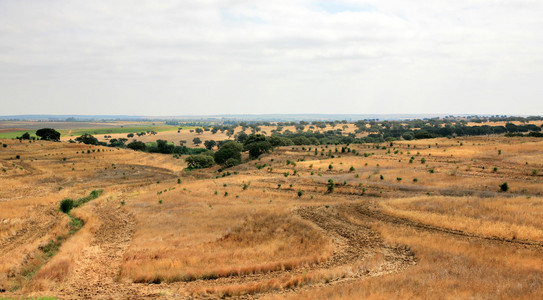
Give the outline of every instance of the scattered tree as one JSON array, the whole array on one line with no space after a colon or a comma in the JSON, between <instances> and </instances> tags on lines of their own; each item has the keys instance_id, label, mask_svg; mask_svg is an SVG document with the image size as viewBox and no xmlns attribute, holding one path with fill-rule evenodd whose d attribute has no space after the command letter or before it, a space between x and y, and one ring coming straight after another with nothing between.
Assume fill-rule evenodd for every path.
<instances>
[{"instance_id":1,"label":"scattered tree","mask_svg":"<svg viewBox=\"0 0 543 300\"><path fill-rule=\"evenodd\" d=\"M93 136L93 135L86 133L76 138L75 139L76 142L93 145L97 145L99 144L98 139Z\"/></svg>"},{"instance_id":2,"label":"scattered tree","mask_svg":"<svg viewBox=\"0 0 543 300\"><path fill-rule=\"evenodd\" d=\"M156 141L157 145L157 151L160 153L166 154L170 154L174 152L175 145L169 143L165 140L162 140L160 139Z\"/></svg>"},{"instance_id":3,"label":"scattered tree","mask_svg":"<svg viewBox=\"0 0 543 300\"><path fill-rule=\"evenodd\" d=\"M22 136L18 137L16 137L20 140L30 140L31 138L30 134L27 132L25 132Z\"/></svg>"},{"instance_id":4,"label":"scattered tree","mask_svg":"<svg viewBox=\"0 0 543 300\"><path fill-rule=\"evenodd\" d=\"M244 148L249 151L249 154L251 158L258 158L261 154L266 153L272 149L272 145L267 141L265 136L260 134L252 134L245 140L244 144Z\"/></svg>"},{"instance_id":5,"label":"scattered tree","mask_svg":"<svg viewBox=\"0 0 543 300\"><path fill-rule=\"evenodd\" d=\"M59 141L60 139L61 134L57 131L55 129L49 128L43 128L36 131L36 135L41 138L41 140Z\"/></svg>"},{"instance_id":6,"label":"scattered tree","mask_svg":"<svg viewBox=\"0 0 543 300\"><path fill-rule=\"evenodd\" d=\"M207 168L213 166L214 162L212 157L208 155L202 154L198 154L200 155L192 155L186 158L185 161L187 162L189 170L190 169L194 169Z\"/></svg>"},{"instance_id":7,"label":"scattered tree","mask_svg":"<svg viewBox=\"0 0 543 300\"><path fill-rule=\"evenodd\" d=\"M228 141L220 146L219 150L214 154L214 158L216 163L222 165L231 164L233 163L238 165L241 161L241 153L243 146L239 143L232 141Z\"/></svg>"},{"instance_id":8,"label":"scattered tree","mask_svg":"<svg viewBox=\"0 0 543 300\"><path fill-rule=\"evenodd\" d=\"M332 193L333 192L335 187L335 183L334 183L333 179L330 178L328 181L327 187L327 191L328 193Z\"/></svg>"},{"instance_id":9,"label":"scattered tree","mask_svg":"<svg viewBox=\"0 0 543 300\"><path fill-rule=\"evenodd\" d=\"M135 150L144 151L147 149L146 144L140 141L137 141L135 140L128 144L127 143L127 148Z\"/></svg>"},{"instance_id":10,"label":"scattered tree","mask_svg":"<svg viewBox=\"0 0 543 300\"><path fill-rule=\"evenodd\" d=\"M204 143L205 148L209 149L207 150L211 150L218 144L213 140L206 140Z\"/></svg>"}]
</instances>

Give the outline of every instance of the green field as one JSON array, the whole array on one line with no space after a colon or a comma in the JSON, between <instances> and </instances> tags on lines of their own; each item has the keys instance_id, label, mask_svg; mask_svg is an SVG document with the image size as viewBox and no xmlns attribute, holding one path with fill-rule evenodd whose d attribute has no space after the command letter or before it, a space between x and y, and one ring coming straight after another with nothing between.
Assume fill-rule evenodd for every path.
<instances>
[{"instance_id":1,"label":"green field","mask_svg":"<svg viewBox=\"0 0 543 300\"><path fill-rule=\"evenodd\" d=\"M179 127L184 130L197 128L198 127L178 126L167 126L147 126L125 127L96 128L76 129L72 129L72 131L66 129L62 130L58 130L62 136L80 136L86 133L94 135L102 135L124 133L134 133L152 131L158 132L171 131L177 131ZM0 138L4 138L8 139L15 138L20 136L26 132L35 137L36 130L30 129L29 130L6 132L0 133Z\"/></svg>"},{"instance_id":2,"label":"green field","mask_svg":"<svg viewBox=\"0 0 543 300\"><path fill-rule=\"evenodd\" d=\"M98 128L76 129L72 130L70 134L68 135L69 130L64 130L60 131L63 136L76 136L80 136L86 133L94 135L126 133L132 133L152 131L159 132L176 130L180 127L174 126L138 126L136 127L125 127L103 128Z\"/></svg>"},{"instance_id":3,"label":"green field","mask_svg":"<svg viewBox=\"0 0 543 300\"><path fill-rule=\"evenodd\" d=\"M37 131L35 130L30 129L28 130L20 131L4 132L0 133L0 138L9 139L18 137L22 136L25 132L28 132L31 136L32 137L36 137L35 132Z\"/></svg>"}]
</instances>

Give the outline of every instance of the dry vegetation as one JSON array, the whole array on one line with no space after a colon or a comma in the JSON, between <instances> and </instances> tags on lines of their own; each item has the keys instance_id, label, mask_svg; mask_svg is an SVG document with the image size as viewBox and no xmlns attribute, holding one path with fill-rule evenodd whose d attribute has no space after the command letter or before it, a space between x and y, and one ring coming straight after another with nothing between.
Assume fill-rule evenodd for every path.
<instances>
[{"instance_id":1,"label":"dry vegetation","mask_svg":"<svg viewBox=\"0 0 543 300\"><path fill-rule=\"evenodd\" d=\"M172 298L244 296L248 297L309 299L406 298L541 298L543 294L543 140L535 138L476 137L406 141L376 145L370 144L352 145L342 154L342 145L285 147L219 173L218 167L202 170L184 171L184 160L165 155L78 144L0 140L0 171L0 297L18 297L53 296L63 298ZM70 218L58 210L61 199L82 197L95 189L104 189L104 195L73 210L72 215L85 223L81 229L70 236ZM44 250L55 241L62 241L55 251ZM508 182L509 189L501 192L500 184ZM333 179L334 185L330 191L329 179Z\"/></svg>"}]
</instances>

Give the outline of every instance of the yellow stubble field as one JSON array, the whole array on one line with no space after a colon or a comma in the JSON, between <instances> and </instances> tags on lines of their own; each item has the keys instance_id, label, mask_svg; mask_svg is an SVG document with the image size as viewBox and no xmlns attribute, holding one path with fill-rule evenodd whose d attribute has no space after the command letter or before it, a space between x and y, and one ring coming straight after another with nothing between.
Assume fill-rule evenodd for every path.
<instances>
[{"instance_id":1,"label":"yellow stubble field","mask_svg":"<svg viewBox=\"0 0 543 300\"><path fill-rule=\"evenodd\" d=\"M129 150L68 143L0 141L8 146L0 149L1 174L0 209L0 297L18 297L51 296L63 298L96 297L173 298L242 296L258 298L343 299L366 298L537 298L542 296L543 208L543 141L533 138L476 137L470 138L436 139L375 144L282 147L255 160L219 172L218 166L202 170L186 171L184 160L167 155L136 152ZM61 199L82 197L97 189L104 189L101 196L73 210L71 215L85 222L80 230L70 235L70 218L58 210ZM51 257L44 257L44 247L61 236L63 242ZM506 182L509 190L503 192L499 186Z\"/></svg>"}]
</instances>

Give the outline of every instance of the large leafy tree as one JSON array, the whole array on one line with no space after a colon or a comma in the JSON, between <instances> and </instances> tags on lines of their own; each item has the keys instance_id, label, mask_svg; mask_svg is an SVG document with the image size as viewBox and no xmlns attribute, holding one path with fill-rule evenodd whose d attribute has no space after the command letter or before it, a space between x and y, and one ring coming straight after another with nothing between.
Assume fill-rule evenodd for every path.
<instances>
[{"instance_id":1,"label":"large leafy tree","mask_svg":"<svg viewBox=\"0 0 543 300\"><path fill-rule=\"evenodd\" d=\"M52 128L43 128L36 131L36 135L42 140L59 141L60 139L61 134L59 132Z\"/></svg>"},{"instance_id":2,"label":"large leafy tree","mask_svg":"<svg viewBox=\"0 0 543 300\"><path fill-rule=\"evenodd\" d=\"M214 155L215 162L218 164L224 165L230 160L230 165L234 164L239 164L241 161L241 153L243 146L236 142L231 141L224 143ZM229 159L235 159L235 161L231 160Z\"/></svg>"},{"instance_id":3,"label":"large leafy tree","mask_svg":"<svg viewBox=\"0 0 543 300\"><path fill-rule=\"evenodd\" d=\"M268 140L273 147L285 146L289 146L294 144L292 140L288 138L279 136L270 136Z\"/></svg>"},{"instance_id":4,"label":"large leafy tree","mask_svg":"<svg viewBox=\"0 0 543 300\"><path fill-rule=\"evenodd\" d=\"M157 145L157 151L160 153L166 154L170 154L173 153L174 149L174 145L173 144L169 144L166 140L162 140L160 139L156 141Z\"/></svg>"},{"instance_id":5,"label":"large leafy tree","mask_svg":"<svg viewBox=\"0 0 543 300\"><path fill-rule=\"evenodd\" d=\"M201 154L197 155L192 155L186 158L185 161L187 162L188 168L192 169L207 168L213 166L214 162L213 157L204 154Z\"/></svg>"},{"instance_id":6,"label":"large leafy tree","mask_svg":"<svg viewBox=\"0 0 543 300\"><path fill-rule=\"evenodd\" d=\"M127 145L127 148L135 150L145 151L146 149L146 144L140 141L135 140L133 141Z\"/></svg>"},{"instance_id":7,"label":"large leafy tree","mask_svg":"<svg viewBox=\"0 0 543 300\"><path fill-rule=\"evenodd\" d=\"M235 135L235 139L237 142L244 143L248 136L244 131L243 131L239 132L239 133Z\"/></svg>"},{"instance_id":8,"label":"large leafy tree","mask_svg":"<svg viewBox=\"0 0 543 300\"><path fill-rule=\"evenodd\" d=\"M75 139L76 141L81 143L93 145L97 145L99 144L98 139L93 136L93 135L86 133Z\"/></svg>"},{"instance_id":9,"label":"large leafy tree","mask_svg":"<svg viewBox=\"0 0 543 300\"><path fill-rule=\"evenodd\" d=\"M244 149L249 151L249 154L251 158L258 158L260 155L269 151L272 149L272 145L267 140L265 136L260 134L250 134L244 143Z\"/></svg>"},{"instance_id":10,"label":"large leafy tree","mask_svg":"<svg viewBox=\"0 0 543 300\"><path fill-rule=\"evenodd\" d=\"M109 141L111 147L117 147L124 148L126 143L128 139L124 138L115 139L115 138Z\"/></svg>"},{"instance_id":11,"label":"large leafy tree","mask_svg":"<svg viewBox=\"0 0 543 300\"><path fill-rule=\"evenodd\" d=\"M204 146L209 150L212 150L214 146L215 147L217 145L216 141L212 140L207 140L204 142Z\"/></svg>"}]
</instances>

